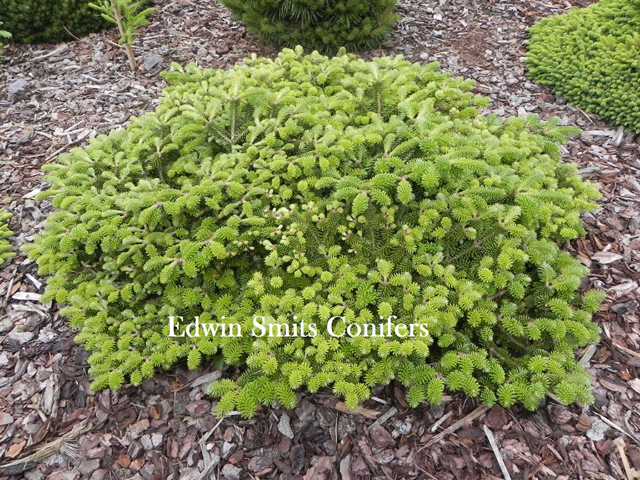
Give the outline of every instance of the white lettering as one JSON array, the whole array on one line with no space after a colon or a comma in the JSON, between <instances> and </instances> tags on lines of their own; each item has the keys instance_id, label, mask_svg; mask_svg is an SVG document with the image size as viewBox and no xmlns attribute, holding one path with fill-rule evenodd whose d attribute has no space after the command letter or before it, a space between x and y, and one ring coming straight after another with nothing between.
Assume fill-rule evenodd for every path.
<instances>
[{"instance_id":1,"label":"white lettering","mask_svg":"<svg viewBox=\"0 0 640 480\"><path fill-rule=\"evenodd\" d=\"M290 336L289 325L287 324L282 324L277 323L273 324L269 324L269 337L288 337ZM282 326L285 332L284 336L281 330ZM274 334L274 327L277 332L278 333Z\"/></svg>"},{"instance_id":2,"label":"white lettering","mask_svg":"<svg viewBox=\"0 0 640 480\"><path fill-rule=\"evenodd\" d=\"M175 317L171 316L169 316L169 324L170 332L169 337L184 337L185 333L183 331L181 335L176 335L174 329L177 328L179 329L180 325L179 323L175 322ZM182 321L183 317L179 316L181 317L177 317Z\"/></svg>"},{"instance_id":3,"label":"white lettering","mask_svg":"<svg viewBox=\"0 0 640 480\"><path fill-rule=\"evenodd\" d=\"M210 323L208 324L203 324L201 325L204 336L216 336L216 334L220 325L219 323L215 323L215 324ZM224 326L223 328L223 334L224 332Z\"/></svg>"},{"instance_id":4,"label":"white lettering","mask_svg":"<svg viewBox=\"0 0 640 480\"><path fill-rule=\"evenodd\" d=\"M317 336L317 331L315 323L312 323L308 325L308 328L310 333L311 334L307 336L313 337Z\"/></svg>"},{"instance_id":5,"label":"white lettering","mask_svg":"<svg viewBox=\"0 0 640 480\"><path fill-rule=\"evenodd\" d=\"M266 329L262 323L265 319L261 316L257 316L253 318L253 326L259 328L261 332L260 334L256 334L255 327L252 331L252 336L257 337L261 337L265 335L266 331ZM260 322L258 322L258 319L260 319Z\"/></svg>"},{"instance_id":6,"label":"white lettering","mask_svg":"<svg viewBox=\"0 0 640 480\"><path fill-rule=\"evenodd\" d=\"M193 323L188 324L186 328L186 332L187 336L192 337L198 337L200 336L199 331L199 316L195 316L195 322ZM195 333L191 333L191 328L194 327L195 329Z\"/></svg>"},{"instance_id":7,"label":"white lettering","mask_svg":"<svg viewBox=\"0 0 640 480\"><path fill-rule=\"evenodd\" d=\"M344 324L345 320L344 317L340 316L335 316L331 318L330 318L327 324L327 330L330 335L334 337L341 337L345 334L336 335L333 330L333 321L336 319L341 319Z\"/></svg>"},{"instance_id":8,"label":"white lettering","mask_svg":"<svg viewBox=\"0 0 640 480\"><path fill-rule=\"evenodd\" d=\"M361 328L359 324L353 323L347 327L347 332L350 337L355 337L360 336L361 332ZM355 334L352 333L352 327L356 326L357 333Z\"/></svg>"},{"instance_id":9,"label":"white lettering","mask_svg":"<svg viewBox=\"0 0 640 480\"><path fill-rule=\"evenodd\" d=\"M386 336L388 337L392 336L392 323L391 319L397 319L397 317L393 315L387 318L387 332Z\"/></svg>"},{"instance_id":10,"label":"white lettering","mask_svg":"<svg viewBox=\"0 0 640 480\"><path fill-rule=\"evenodd\" d=\"M404 324L399 324L397 325L396 325L394 330L397 337L399 337L403 338L407 336L406 330L407 332L407 326ZM399 328L403 328L405 332L404 335L401 335L398 331Z\"/></svg>"}]
</instances>

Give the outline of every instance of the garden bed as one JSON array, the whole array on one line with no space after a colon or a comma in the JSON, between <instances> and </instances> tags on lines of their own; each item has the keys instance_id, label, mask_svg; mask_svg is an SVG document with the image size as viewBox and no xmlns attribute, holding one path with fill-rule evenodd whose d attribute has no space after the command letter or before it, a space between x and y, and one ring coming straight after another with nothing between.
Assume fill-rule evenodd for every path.
<instances>
[{"instance_id":1,"label":"garden bed","mask_svg":"<svg viewBox=\"0 0 640 480\"><path fill-rule=\"evenodd\" d=\"M220 421L212 414L216 403L203 394L208 383L221 375L213 366L195 371L176 368L143 383L141 387L90 393L85 351L73 343L74 332L58 316L56 306L37 304L42 282L33 263L20 253L0 273L0 477L33 479L182 478L355 479L359 478L454 479L504 478L498 458L513 479L538 478L627 478L621 455L628 457L631 466L640 469L640 409L638 302L640 298L640 167L638 137L606 124L573 107L526 78L521 57L525 56L526 28L541 17L565 11L570 5L586 6L590 1L474 2L470 0L402 1L397 6L402 19L385 45L363 57L398 54L418 63L440 62L443 70L478 81L474 91L492 98L491 110L503 116L537 113L543 118L559 115L565 124L582 128L584 133L567 144L564 159L578 163L584 177L599 183L603 196L600 212L584 215L588 236L563 246L592 270L582 286L607 290L608 297L596 319L603 329L602 343L579 352L594 380L595 405L589 408L565 407L550 401L535 414L518 407L486 409L464 396L447 397L443 406L408 408L404 390L396 384L374 389L374 398L352 413L331 393L301 394L296 410L264 409L251 421L233 415ZM16 249L39 232L50 207L33 201L34 193L44 188L40 167L75 146L85 146L88 140L154 108L165 83L158 74L172 63L196 62L200 67L228 68L252 53L274 57L277 51L263 47L215 3L202 0L158 0L150 24L142 29L133 48L142 67L132 74L114 30L58 45L9 46L0 57L0 204L15 215L10 224Z\"/></svg>"}]
</instances>

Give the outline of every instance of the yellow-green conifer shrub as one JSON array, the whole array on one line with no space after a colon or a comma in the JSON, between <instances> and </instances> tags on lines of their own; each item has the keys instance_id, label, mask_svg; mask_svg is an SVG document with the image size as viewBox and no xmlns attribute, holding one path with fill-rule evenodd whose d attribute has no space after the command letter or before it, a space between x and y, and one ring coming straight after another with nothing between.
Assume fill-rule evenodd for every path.
<instances>
[{"instance_id":1,"label":"yellow-green conifer shrub","mask_svg":"<svg viewBox=\"0 0 640 480\"><path fill-rule=\"evenodd\" d=\"M584 9L575 8L566 14L545 18L530 28L526 66L532 78L539 83L552 86L555 92L564 96L579 108L599 115L604 119L628 128L640 134L640 2L636 0L603 0Z\"/></svg>"},{"instance_id":2,"label":"yellow-green conifer shrub","mask_svg":"<svg viewBox=\"0 0 640 480\"><path fill-rule=\"evenodd\" d=\"M590 320L602 297L599 292L576 293L586 269L556 245L584 234L579 212L595 208L598 189L580 179L574 165L560 161L559 144L571 130L534 117L503 120L494 115L479 115L489 100L471 93L473 82L438 72L438 65L419 66L397 57L366 62L344 54L330 59L315 53L306 57L300 48L281 52L275 61L254 57L229 71L201 70L192 66L164 75L170 83L156 112L134 119L126 129L110 133L44 167L52 187L40 197L51 197L55 209L42 234L26 249L50 278L44 298L66 304L61 311L80 332L77 338L89 351L93 389L121 387L126 381L137 384L184 358L190 368L214 360L244 368L242 376L213 383L210 392L219 399L218 414L236 409L251 417L257 404L295 406L294 390L330 388L352 408L370 395L370 387L397 379L408 388L408 403L440 402L444 391L461 391L490 405L522 403L533 410L548 391L564 402L591 402L589 377L574 359L574 348L598 340L598 327Z\"/></svg>"},{"instance_id":3,"label":"yellow-green conifer shrub","mask_svg":"<svg viewBox=\"0 0 640 480\"><path fill-rule=\"evenodd\" d=\"M15 254L10 251L12 247L10 243L6 240L14 233L8 228L8 222L12 215L4 209L0 209L0 264L8 258L15 256Z\"/></svg>"}]
</instances>

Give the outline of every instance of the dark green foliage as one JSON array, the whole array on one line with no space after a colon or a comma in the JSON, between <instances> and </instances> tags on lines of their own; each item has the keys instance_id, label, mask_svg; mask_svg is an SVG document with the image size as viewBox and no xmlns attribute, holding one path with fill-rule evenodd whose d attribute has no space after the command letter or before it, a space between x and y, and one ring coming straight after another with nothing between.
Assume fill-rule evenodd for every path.
<instances>
[{"instance_id":1,"label":"dark green foliage","mask_svg":"<svg viewBox=\"0 0 640 480\"><path fill-rule=\"evenodd\" d=\"M65 31L64 27L75 36L80 37L109 27L109 23L96 11L88 6L89 0L0 0L0 22L4 23L3 27L13 35L12 42L19 43L54 43L74 39Z\"/></svg>"},{"instance_id":2,"label":"dark green foliage","mask_svg":"<svg viewBox=\"0 0 640 480\"><path fill-rule=\"evenodd\" d=\"M545 18L529 29L530 37L526 63L531 77L541 84L551 85L555 92L563 95L578 107L601 116L602 118L640 133L640 41L638 35L640 31L640 0L603 0L584 9L573 9L569 13Z\"/></svg>"},{"instance_id":3,"label":"dark green foliage","mask_svg":"<svg viewBox=\"0 0 640 480\"><path fill-rule=\"evenodd\" d=\"M15 256L15 254L10 251L12 247L10 243L6 239L10 237L12 233L7 224L8 220L11 218L12 214L7 212L3 209L0 209L0 264L8 258Z\"/></svg>"},{"instance_id":4,"label":"dark green foliage","mask_svg":"<svg viewBox=\"0 0 640 480\"><path fill-rule=\"evenodd\" d=\"M384 40L400 16L392 13L398 0L314 0L310 1L288 0L220 0L222 4L230 10L235 17L243 22L249 31L255 34L264 42L275 47L293 47L300 45L309 50L317 50L322 53L333 55L343 46L349 51L360 51L374 48Z\"/></svg>"},{"instance_id":5,"label":"dark green foliage","mask_svg":"<svg viewBox=\"0 0 640 480\"><path fill-rule=\"evenodd\" d=\"M474 83L439 72L437 63L423 67L395 57L366 62L344 54L333 59L284 50L275 61L255 57L228 71L189 68L165 75L170 84L157 111L134 120L128 128L94 139L88 149L77 149L44 167L52 187L40 197L53 197L54 213L33 245L26 247L44 274L51 274L44 298L68 304L61 312L81 331L77 338L89 351L93 388L118 387L128 378L135 385L184 358L191 369L213 356L227 364L247 367L236 381L226 379L211 385L221 415L235 409L250 417L257 403L295 405L294 390L330 387L352 407L369 396L370 387L397 379L407 386L410 405L440 402L444 391L462 391L489 404L521 402L533 410L548 391L564 402L590 402L589 377L574 359L573 349L598 339L598 328L590 319L602 297L596 290L580 296L576 291L587 269L555 244L584 235L579 213L593 208L598 189L580 179L574 165L560 162L558 142L572 130L534 117L502 119L478 113L489 101L470 92ZM226 334L170 337L169 316L183 316L177 336L199 315L199 324L222 324ZM333 334L369 329L369 335L332 336L327 322L336 315ZM253 325L255 316L263 316L274 336ZM373 336L368 324L393 327ZM234 323L241 327L241 337L229 330ZM415 325L412 337L400 324Z\"/></svg>"}]
</instances>

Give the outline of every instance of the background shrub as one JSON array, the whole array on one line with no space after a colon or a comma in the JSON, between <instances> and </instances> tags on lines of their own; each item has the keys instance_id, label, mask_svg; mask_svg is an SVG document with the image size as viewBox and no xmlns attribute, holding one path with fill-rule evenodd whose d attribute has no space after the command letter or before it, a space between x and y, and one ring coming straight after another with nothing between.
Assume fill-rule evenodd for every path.
<instances>
[{"instance_id":1,"label":"background shrub","mask_svg":"<svg viewBox=\"0 0 640 480\"><path fill-rule=\"evenodd\" d=\"M310 1L282 0L221 0L221 3L229 9L235 17L243 22L249 31L257 35L263 42L276 47L293 47L300 45L309 51L314 50L333 55L343 46L349 51L359 51L374 48L383 41L400 16L392 13L398 0L314 0Z\"/></svg>"},{"instance_id":2,"label":"background shrub","mask_svg":"<svg viewBox=\"0 0 640 480\"><path fill-rule=\"evenodd\" d=\"M4 23L3 28L9 31L13 35L11 41L17 43L54 43L74 39L65 31L64 27L77 37L81 37L93 32L99 31L110 26L108 22L102 18L98 12L88 6L89 0L0 0L0 22Z\"/></svg>"},{"instance_id":3,"label":"background shrub","mask_svg":"<svg viewBox=\"0 0 640 480\"><path fill-rule=\"evenodd\" d=\"M370 387L396 379L408 387L408 403L439 402L445 389L508 406L520 401L533 410L548 391L564 402L590 402L589 377L574 359L573 348L598 339L598 328L590 319L602 297L600 292L576 293L586 268L555 245L584 233L579 215L598 195L596 187L581 180L573 164L561 163L558 144L569 130L533 117L502 120L494 115L478 116L488 99L470 94L473 82L438 72L436 63L423 67L395 57L366 62L344 54L331 59L315 54L305 57L300 49L283 51L275 61L255 57L228 71L189 68L165 75L170 83L156 111L134 120L126 129L110 133L44 167L52 187L40 197L50 197L58 210L47 220L44 233L25 249L50 278L44 298L68 304L61 312L81 331L77 338L92 354L89 360L94 389L120 387L127 377L134 385L183 359L194 369L206 358L246 367L241 377L212 383L220 415L236 408L250 417L257 403L295 405L294 389L330 387L352 407L368 397ZM383 323L394 314L393 325L418 323L415 336L333 336L326 329L331 316L344 316L335 327L338 335L349 324ZM242 336L169 337L168 316L184 316L178 336L197 314L200 323L241 324ZM252 321L260 314L268 324L315 324L318 335L262 336ZM424 325L430 335L416 335Z\"/></svg>"},{"instance_id":4,"label":"background shrub","mask_svg":"<svg viewBox=\"0 0 640 480\"><path fill-rule=\"evenodd\" d=\"M526 63L531 77L539 83L552 86L555 92L564 96L578 107L586 111L598 114L605 119L640 133L640 36L640 2L636 0L603 0L584 9L573 9L569 13L545 18L529 29L530 37Z\"/></svg>"}]
</instances>

